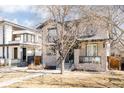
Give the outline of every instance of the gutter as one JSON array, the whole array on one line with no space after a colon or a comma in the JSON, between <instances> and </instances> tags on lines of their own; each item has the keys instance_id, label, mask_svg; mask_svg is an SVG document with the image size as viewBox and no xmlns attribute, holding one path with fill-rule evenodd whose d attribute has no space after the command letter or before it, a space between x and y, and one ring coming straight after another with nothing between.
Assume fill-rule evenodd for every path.
<instances>
[{"instance_id":1,"label":"gutter","mask_svg":"<svg viewBox=\"0 0 124 93\"><path fill-rule=\"evenodd\" d=\"M3 58L5 58L5 49L4 51L5 47L4 44L5 46L5 25L3 23Z\"/></svg>"}]
</instances>

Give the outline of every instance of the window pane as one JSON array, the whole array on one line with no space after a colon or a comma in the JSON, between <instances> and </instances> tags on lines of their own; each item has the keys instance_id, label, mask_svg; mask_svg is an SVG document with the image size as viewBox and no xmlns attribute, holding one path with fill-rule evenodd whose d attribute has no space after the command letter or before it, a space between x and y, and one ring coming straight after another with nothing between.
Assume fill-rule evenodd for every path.
<instances>
[{"instance_id":1,"label":"window pane","mask_svg":"<svg viewBox=\"0 0 124 93\"><path fill-rule=\"evenodd\" d=\"M57 36L56 29L49 29L48 32L48 42L52 42L51 43L55 41L53 40L55 40Z\"/></svg>"},{"instance_id":2,"label":"window pane","mask_svg":"<svg viewBox=\"0 0 124 93\"><path fill-rule=\"evenodd\" d=\"M97 45L93 45L93 56L97 56Z\"/></svg>"},{"instance_id":3,"label":"window pane","mask_svg":"<svg viewBox=\"0 0 124 93\"><path fill-rule=\"evenodd\" d=\"M28 41L31 42L31 36L32 35L28 34Z\"/></svg>"},{"instance_id":4,"label":"window pane","mask_svg":"<svg viewBox=\"0 0 124 93\"><path fill-rule=\"evenodd\" d=\"M87 56L97 56L97 44L88 44L87 47Z\"/></svg>"},{"instance_id":5,"label":"window pane","mask_svg":"<svg viewBox=\"0 0 124 93\"><path fill-rule=\"evenodd\" d=\"M100 57L96 57L95 60L96 63L100 63Z\"/></svg>"},{"instance_id":6,"label":"window pane","mask_svg":"<svg viewBox=\"0 0 124 93\"><path fill-rule=\"evenodd\" d=\"M91 51L91 46L88 45L87 48L87 56L92 56L92 51L91 53L92 49Z\"/></svg>"},{"instance_id":7,"label":"window pane","mask_svg":"<svg viewBox=\"0 0 124 93\"><path fill-rule=\"evenodd\" d=\"M32 42L36 41L34 40L35 38L33 34L32 37Z\"/></svg>"},{"instance_id":8,"label":"window pane","mask_svg":"<svg viewBox=\"0 0 124 93\"><path fill-rule=\"evenodd\" d=\"M24 34L24 42L26 42L26 34Z\"/></svg>"}]
</instances>

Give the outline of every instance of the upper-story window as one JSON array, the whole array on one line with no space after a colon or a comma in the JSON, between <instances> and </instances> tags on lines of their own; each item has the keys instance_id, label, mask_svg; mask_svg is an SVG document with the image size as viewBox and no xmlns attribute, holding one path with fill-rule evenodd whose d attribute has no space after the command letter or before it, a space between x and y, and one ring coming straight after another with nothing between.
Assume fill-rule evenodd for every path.
<instances>
[{"instance_id":1,"label":"upper-story window","mask_svg":"<svg viewBox=\"0 0 124 93\"><path fill-rule=\"evenodd\" d=\"M21 35L13 35L12 38L13 41L17 41L21 40Z\"/></svg>"},{"instance_id":2,"label":"upper-story window","mask_svg":"<svg viewBox=\"0 0 124 93\"><path fill-rule=\"evenodd\" d=\"M24 34L23 37L24 42L35 42L35 35L29 34Z\"/></svg>"},{"instance_id":3,"label":"upper-story window","mask_svg":"<svg viewBox=\"0 0 124 93\"><path fill-rule=\"evenodd\" d=\"M32 35L32 40L31 38L32 42L35 42L35 37L36 36Z\"/></svg>"},{"instance_id":4,"label":"upper-story window","mask_svg":"<svg viewBox=\"0 0 124 93\"><path fill-rule=\"evenodd\" d=\"M56 28L51 28L49 29L48 30L48 41L49 43L53 43L54 41L54 39L55 41L57 37L57 33Z\"/></svg>"},{"instance_id":5,"label":"upper-story window","mask_svg":"<svg viewBox=\"0 0 124 93\"><path fill-rule=\"evenodd\" d=\"M31 34L28 34L28 42L29 42L33 41L30 39L32 39Z\"/></svg>"},{"instance_id":6,"label":"upper-story window","mask_svg":"<svg viewBox=\"0 0 124 93\"><path fill-rule=\"evenodd\" d=\"M24 34L23 37L24 42L28 41L27 40L27 34Z\"/></svg>"}]
</instances>

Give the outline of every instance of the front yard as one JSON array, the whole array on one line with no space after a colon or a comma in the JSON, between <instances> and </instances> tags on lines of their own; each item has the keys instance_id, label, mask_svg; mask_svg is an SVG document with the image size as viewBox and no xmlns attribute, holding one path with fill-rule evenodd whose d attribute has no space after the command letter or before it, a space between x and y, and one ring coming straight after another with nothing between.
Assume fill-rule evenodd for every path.
<instances>
[{"instance_id":1,"label":"front yard","mask_svg":"<svg viewBox=\"0 0 124 93\"><path fill-rule=\"evenodd\" d=\"M58 74L47 74L37 77L27 80L23 81L19 83L15 83L11 85L5 87L16 88L41 88L45 87L49 88L54 87L62 88L81 87L92 87L90 88L95 87L95 88L98 87L98 88L105 87L124 87L124 72L120 71L115 71L103 72L99 73L101 72L87 72L79 71L76 71L72 72L65 72L65 74L64 75Z\"/></svg>"},{"instance_id":2,"label":"front yard","mask_svg":"<svg viewBox=\"0 0 124 93\"><path fill-rule=\"evenodd\" d=\"M0 73L0 82L2 82L10 80L14 78L18 78L27 76L28 74L29 76L29 73L21 72L9 72L5 73Z\"/></svg>"}]
</instances>

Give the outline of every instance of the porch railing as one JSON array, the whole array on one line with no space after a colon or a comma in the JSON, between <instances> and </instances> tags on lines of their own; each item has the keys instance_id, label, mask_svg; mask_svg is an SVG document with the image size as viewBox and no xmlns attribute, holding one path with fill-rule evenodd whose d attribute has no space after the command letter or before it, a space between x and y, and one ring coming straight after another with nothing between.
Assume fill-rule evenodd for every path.
<instances>
[{"instance_id":1,"label":"porch railing","mask_svg":"<svg viewBox=\"0 0 124 93\"><path fill-rule=\"evenodd\" d=\"M99 56L79 56L79 63L100 63L101 61L101 57Z\"/></svg>"},{"instance_id":2,"label":"porch railing","mask_svg":"<svg viewBox=\"0 0 124 93\"><path fill-rule=\"evenodd\" d=\"M9 41L9 44L15 44L22 43L22 41L20 40L15 40L13 41Z\"/></svg>"},{"instance_id":3,"label":"porch railing","mask_svg":"<svg viewBox=\"0 0 124 93\"><path fill-rule=\"evenodd\" d=\"M19 43L23 44L27 44L34 45L38 45L38 46L42 44L36 42L32 42L26 41L27 42L20 40L16 40L14 41L9 41L9 44L21 44Z\"/></svg>"}]
</instances>

